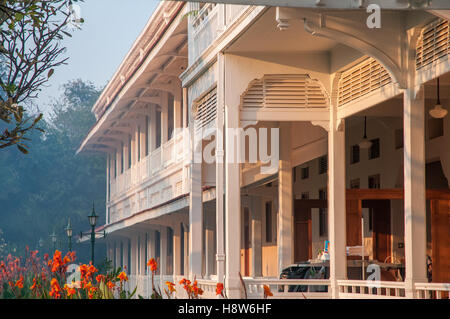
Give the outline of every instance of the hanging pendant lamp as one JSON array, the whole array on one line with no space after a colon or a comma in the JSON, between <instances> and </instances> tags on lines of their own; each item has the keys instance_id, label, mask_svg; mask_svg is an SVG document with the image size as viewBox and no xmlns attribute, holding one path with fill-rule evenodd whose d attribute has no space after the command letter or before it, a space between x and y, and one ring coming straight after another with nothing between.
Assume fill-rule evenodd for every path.
<instances>
[{"instance_id":1,"label":"hanging pendant lamp","mask_svg":"<svg viewBox=\"0 0 450 319\"><path fill-rule=\"evenodd\" d=\"M447 115L448 111L442 107L440 100L440 91L439 78L437 78L437 102L433 109L432 108L429 112L429 114L434 118L440 119L443 118Z\"/></svg>"},{"instance_id":2,"label":"hanging pendant lamp","mask_svg":"<svg viewBox=\"0 0 450 319\"><path fill-rule=\"evenodd\" d=\"M363 138L359 144L360 149L367 149L371 147L372 146L372 142L371 141L367 139L366 128L367 128L366 121L366 117L364 117L364 134Z\"/></svg>"}]
</instances>

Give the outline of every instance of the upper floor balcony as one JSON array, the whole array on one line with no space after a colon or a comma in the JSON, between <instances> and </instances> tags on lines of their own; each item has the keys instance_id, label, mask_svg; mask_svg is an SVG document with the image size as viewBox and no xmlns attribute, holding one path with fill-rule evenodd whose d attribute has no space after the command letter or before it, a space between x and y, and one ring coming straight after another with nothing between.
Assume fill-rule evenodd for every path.
<instances>
[{"instance_id":1,"label":"upper floor balcony","mask_svg":"<svg viewBox=\"0 0 450 319\"><path fill-rule=\"evenodd\" d=\"M206 3L189 3L189 42L196 45L189 45L189 65L192 65L214 42L242 16L248 13L254 7L249 5L236 5L228 4Z\"/></svg>"}]
</instances>

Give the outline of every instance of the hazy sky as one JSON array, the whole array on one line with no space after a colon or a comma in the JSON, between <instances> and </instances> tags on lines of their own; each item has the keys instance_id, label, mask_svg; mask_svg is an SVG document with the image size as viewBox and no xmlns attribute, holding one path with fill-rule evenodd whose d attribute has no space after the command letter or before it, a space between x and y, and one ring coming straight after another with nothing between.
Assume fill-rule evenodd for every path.
<instances>
[{"instance_id":1,"label":"hazy sky","mask_svg":"<svg viewBox=\"0 0 450 319\"><path fill-rule=\"evenodd\" d=\"M68 49L65 55L69 57L68 64L58 67L47 85L40 94L37 103L42 111L46 111L51 98L56 98L61 94L60 86L70 80L75 79L89 80L98 86L104 86L115 72L130 48L144 27L159 2L158 0L85 0L84 4L79 2L82 17L85 21L82 26L82 30L77 30L72 33L73 37L64 39L64 46Z\"/></svg>"}]
</instances>

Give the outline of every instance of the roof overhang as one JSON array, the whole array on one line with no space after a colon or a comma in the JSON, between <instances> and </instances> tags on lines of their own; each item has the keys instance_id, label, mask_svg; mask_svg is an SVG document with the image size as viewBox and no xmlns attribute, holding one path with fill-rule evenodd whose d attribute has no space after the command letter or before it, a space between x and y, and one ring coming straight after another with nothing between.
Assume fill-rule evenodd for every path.
<instances>
[{"instance_id":1,"label":"roof overhang","mask_svg":"<svg viewBox=\"0 0 450 319\"><path fill-rule=\"evenodd\" d=\"M77 154L81 152L93 152L110 153L118 147L110 141L116 139L119 143L126 136L125 131L121 133L118 127L122 128L133 121L133 117L145 113L148 106L156 103L148 97L148 91L166 91L167 79L174 79L174 83L179 82L179 76L187 65L187 19L183 19L185 8L185 2L178 2L164 1L159 4L145 28L95 104L92 110L98 120L91 129L77 150Z\"/></svg>"},{"instance_id":2,"label":"roof overhang","mask_svg":"<svg viewBox=\"0 0 450 319\"><path fill-rule=\"evenodd\" d=\"M405 0L401 1L389 0L337 0L274 0L207 0L211 3L224 3L229 4L252 5L272 6L287 7L309 8L326 9L359 9L366 8L370 5L378 5L383 9L392 9L405 10L420 9L431 10L450 9L450 2L447 0ZM198 0L188 0L185 2L205 2Z\"/></svg>"}]
</instances>

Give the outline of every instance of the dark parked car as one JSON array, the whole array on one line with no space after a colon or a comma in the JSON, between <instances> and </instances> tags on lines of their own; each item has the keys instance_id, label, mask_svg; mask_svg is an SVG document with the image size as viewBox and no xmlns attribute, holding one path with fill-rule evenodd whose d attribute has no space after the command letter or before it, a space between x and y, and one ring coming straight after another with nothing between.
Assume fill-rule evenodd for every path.
<instances>
[{"instance_id":1,"label":"dark parked car","mask_svg":"<svg viewBox=\"0 0 450 319\"><path fill-rule=\"evenodd\" d=\"M280 279L329 279L329 268L328 263L318 264L312 264L308 262L303 262L301 263L292 265L284 269L283 270L280 275ZM288 288L288 292L328 292L328 286L294 285L290 285ZM283 287L279 287L279 292L283 291Z\"/></svg>"}]
</instances>

